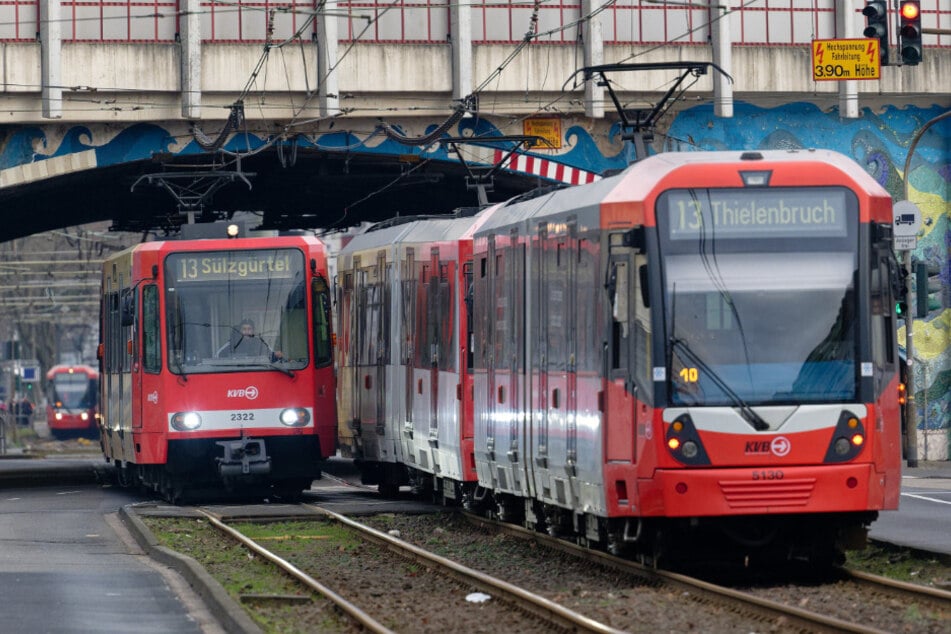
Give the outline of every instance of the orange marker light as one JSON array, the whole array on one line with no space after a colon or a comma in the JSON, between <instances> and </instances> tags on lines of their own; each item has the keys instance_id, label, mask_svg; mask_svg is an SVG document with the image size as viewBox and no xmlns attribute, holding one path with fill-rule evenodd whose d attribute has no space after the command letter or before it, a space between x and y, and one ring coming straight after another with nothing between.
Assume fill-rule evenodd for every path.
<instances>
[{"instance_id":1,"label":"orange marker light","mask_svg":"<svg viewBox=\"0 0 951 634\"><path fill-rule=\"evenodd\" d=\"M682 431L683 429L683 423L680 421L675 421L672 426L673 430L678 433Z\"/></svg>"},{"instance_id":2,"label":"orange marker light","mask_svg":"<svg viewBox=\"0 0 951 634\"><path fill-rule=\"evenodd\" d=\"M898 401L900 405L906 405L906 387L904 383L899 383L898 388Z\"/></svg>"}]
</instances>

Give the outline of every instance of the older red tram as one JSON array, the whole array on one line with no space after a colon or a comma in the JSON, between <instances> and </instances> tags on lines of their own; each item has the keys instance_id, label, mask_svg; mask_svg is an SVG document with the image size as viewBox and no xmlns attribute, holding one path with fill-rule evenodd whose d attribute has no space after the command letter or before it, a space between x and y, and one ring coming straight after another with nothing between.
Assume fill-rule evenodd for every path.
<instances>
[{"instance_id":1,"label":"older red tram","mask_svg":"<svg viewBox=\"0 0 951 634\"><path fill-rule=\"evenodd\" d=\"M46 418L48 427L53 438L62 438L72 434L81 435L98 433L99 371L87 365L58 364L49 369L46 375L47 385L47 395Z\"/></svg>"},{"instance_id":2,"label":"older red tram","mask_svg":"<svg viewBox=\"0 0 951 634\"><path fill-rule=\"evenodd\" d=\"M283 236L223 239L172 240L142 243L110 258L103 265L101 320L101 443L106 459L114 462L122 483L144 485L177 502L190 493L222 490L252 494L275 492L292 498L320 477L322 460L334 454L336 415L330 300L325 247L315 237Z\"/></svg>"}]
</instances>

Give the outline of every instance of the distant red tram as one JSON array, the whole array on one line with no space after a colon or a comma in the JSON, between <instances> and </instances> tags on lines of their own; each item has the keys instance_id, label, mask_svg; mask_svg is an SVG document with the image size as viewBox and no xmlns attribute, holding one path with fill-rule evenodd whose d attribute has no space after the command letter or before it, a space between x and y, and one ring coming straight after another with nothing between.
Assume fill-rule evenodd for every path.
<instances>
[{"instance_id":1,"label":"distant red tram","mask_svg":"<svg viewBox=\"0 0 951 634\"><path fill-rule=\"evenodd\" d=\"M667 153L650 157L595 183L527 196L487 208L470 219L471 231L435 227L439 221L423 221L402 236L389 229L353 241L338 264L346 337L341 339L341 446L348 445L386 492L405 481L519 522L659 563L712 557L752 565L792 560L831 564L844 547L861 545L878 511L897 508L900 490L899 384L891 196L858 165L840 153L797 151ZM444 235L457 245L447 251Z\"/></svg>"},{"instance_id":2,"label":"distant red tram","mask_svg":"<svg viewBox=\"0 0 951 634\"><path fill-rule=\"evenodd\" d=\"M46 418L48 427L53 438L63 438L69 435L94 435L98 433L99 371L87 365L76 365L58 364L49 369L46 375L47 385L47 395Z\"/></svg>"},{"instance_id":3,"label":"distant red tram","mask_svg":"<svg viewBox=\"0 0 951 634\"><path fill-rule=\"evenodd\" d=\"M226 490L242 494L276 493L294 498L321 475L322 460L334 454L336 417L330 299L325 246L314 237L286 236L146 242L121 252L103 263L101 323L102 406L101 441L105 459L114 462L121 482L153 488L173 502L201 492Z\"/></svg>"}]
</instances>

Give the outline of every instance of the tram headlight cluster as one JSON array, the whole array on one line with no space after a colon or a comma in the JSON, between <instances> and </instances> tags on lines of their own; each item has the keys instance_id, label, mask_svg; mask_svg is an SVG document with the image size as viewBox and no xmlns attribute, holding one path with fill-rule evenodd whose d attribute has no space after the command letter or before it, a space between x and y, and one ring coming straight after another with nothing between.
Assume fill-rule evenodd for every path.
<instances>
[{"instance_id":1,"label":"tram headlight cluster","mask_svg":"<svg viewBox=\"0 0 951 634\"><path fill-rule=\"evenodd\" d=\"M852 459L858 455L865 443L866 437L864 427L860 419L849 411L843 411L836 426L825 460L827 462L841 462Z\"/></svg>"},{"instance_id":2,"label":"tram headlight cluster","mask_svg":"<svg viewBox=\"0 0 951 634\"><path fill-rule=\"evenodd\" d=\"M695 427L689 414L682 414L668 428L666 436L666 442L668 449L675 459L686 464L695 465L706 465L710 463Z\"/></svg>"},{"instance_id":3,"label":"tram headlight cluster","mask_svg":"<svg viewBox=\"0 0 951 634\"><path fill-rule=\"evenodd\" d=\"M171 424L173 428L179 431L192 431L200 427L202 423L201 416L195 412L177 412L171 418Z\"/></svg>"},{"instance_id":4,"label":"tram headlight cluster","mask_svg":"<svg viewBox=\"0 0 951 634\"><path fill-rule=\"evenodd\" d=\"M280 415L280 420L283 425L290 427L302 427L307 425L310 421L310 415L306 408L287 408L282 411Z\"/></svg>"}]
</instances>

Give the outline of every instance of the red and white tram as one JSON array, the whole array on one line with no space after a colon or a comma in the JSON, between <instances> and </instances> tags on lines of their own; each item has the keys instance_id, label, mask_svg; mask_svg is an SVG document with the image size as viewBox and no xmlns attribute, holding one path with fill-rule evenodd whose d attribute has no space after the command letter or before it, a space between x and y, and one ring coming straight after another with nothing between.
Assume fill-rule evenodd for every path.
<instances>
[{"instance_id":1,"label":"red and white tram","mask_svg":"<svg viewBox=\"0 0 951 634\"><path fill-rule=\"evenodd\" d=\"M53 438L62 438L72 434L82 435L98 433L99 372L95 368L85 365L58 364L49 369L46 375L47 385L47 395L46 418L48 427Z\"/></svg>"},{"instance_id":2,"label":"red and white tram","mask_svg":"<svg viewBox=\"0 0 951 634\"><path fill-rule=\"evenodd\" d=\"M471 356L468 352L470 327L464 293L471 283L470 261L473 232L479 223L469 212L453 218L407 218L380 224L353 238L337 255L338 297L338 440L342 456L354 458L365 484L377 484L381 492L392 497L403 483L425 488L430 485L429 477L438 476L447 497L455 498L462 492L461 484L476 482L473 448Z\"/></svg>"},{"instance_id":3,"label":"red and white tram","mask_svg":"<svg viewBox=\"0 0 951 634\"><path fill-rule=\"evenodd\" d=\"M325 247L314 237L286 236L146 242L121 252L103 263L101 326L102 407L101 442L106 459L114 462L122 482L147 486L176 502L189 492L226 489L240 493L275 492L294 497L321 475L322 460L335 453L336 416L330 299Z\"/></svg>"},{"instance_id":4,"label":"red and white tram","mask_svg":"<svg viewBox=\"0 0 951 634\"><path fill-rule=\"evenodd\" d=\"M433 254L441 239L387 236L394 259L362 259L362 267L377 267L381 326L418 304L386 295L406 288L404 242L412 243L416 259L447 275L448 309L434 309L452 330L454 355L471 355L471 373L438 375L451 383L429 408L404 407L392 432L417 431L426 411L448 412L472 394L472 440L441 460L475 465L475 483L428 468L404 458L398 463L431 479L438 493L460 488L467 504L489 501L499 515L655 561L686 559L697 553L751 563L795 559L830 564L843 546L861 544L878 511L897 508L900 486L900 442L891 196L857 164L837 152L805 151L670 153L649 157L601 181L495 205L470 219L472 256L460 245L456 261L444 262ZM372 363L381 341L390 354L388 363L418 374L417 352L407 339L385 339L395 329L354 327L346 344L350 350L366 350ZM428 384L418 378L387 392L393 398L423 397ZM437 442L448 420L439 417L425 439ZM433 333L413 346L440 340L444 321L436 320ZM425 361L435 367L439 348L423 347ZM377 429L389 430L390 420L377 418ZM368 385L359 374L352 389Z\"/></svg>"}]
</instances>

